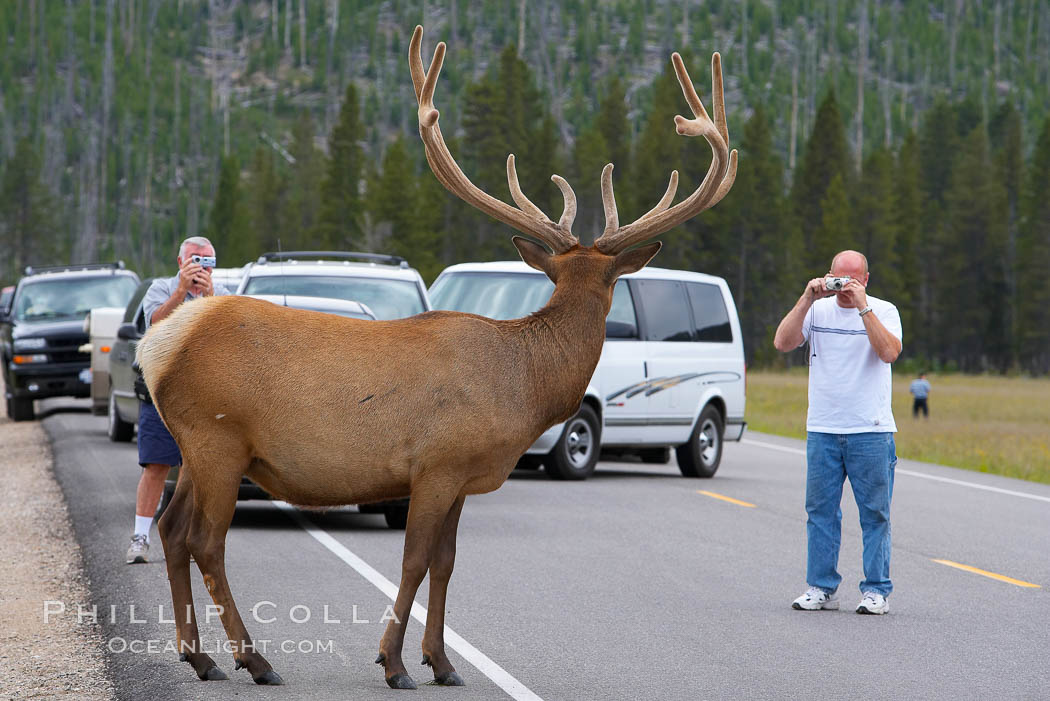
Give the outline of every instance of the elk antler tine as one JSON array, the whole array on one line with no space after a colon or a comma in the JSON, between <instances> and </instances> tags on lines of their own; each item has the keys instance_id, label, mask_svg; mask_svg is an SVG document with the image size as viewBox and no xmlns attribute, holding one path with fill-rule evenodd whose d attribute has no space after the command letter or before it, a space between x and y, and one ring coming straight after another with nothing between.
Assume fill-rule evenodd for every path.
<instances>
[{"instance_id":1,"label":"elk antler tine","mask_svg":"<svg viewBox=\"0 0 1050 701\"><path fill-rule=\"evenodd\" d=\"M606 226L603 235L619 230L618 215L613 188L612 179L613 164L609 163L604 168L602 172L601 180L603 203L606 220Z\"/></svg>"},{"instance_id":2,"label":"elk antler tine","mask_svg":"<svg viewBox=\"0 0 1050 701\"><path fill-rule=\"evenodd\" d=\"M713 196L711 198L705 209L709 208L721 201L731 188L734 183L737 172L738 162L738 154L736 148L730 152L728 169L724 177Z\"/></svg>"},{"instance_id":3,"label":"elk antler tine","mask_svg":"<svg viewBox=\"0 0 1050 701\"><path fill-rule=\"evenodd\" d=\"M429 128L435 124L439 117L439 112L433 106L433 98L437 82L441 69L446 48L444 42L439 42L435 49L430 68L426 74L424 83L421 89L419 98L420 112L419 119L421 126Z\"/></svg>"},{"instance_id":4,"label":"elk antler tine","mask_svg":"<svg viewBox=\"0 0 1050 701\"><path fill-rule=\"evenodd\" d=\"M672 61L677 78L682 88L685 97L694 115L698 119L710 119L696 91L680 54L676 52L672 54Z\"/></svg>"},{"instance_id":5,"label":"elk antler tine","mask_svg":"<svg viewBox=\"0 0 1050 701\"><path fill-rule=\"evenodd\" d=\"M423 29L421 25L417 25L413 32L409 49L409 59L410 69L414 90L418 102L420 100L421 92L426 76L424 70L421 57L421 48Z\"/></svg>"},{"instance_id":6,"label":"elk antler tine","mask_svg":"<svg viewBox=\"0 0 1050 701\"><path fill-rule=\"evenodd\" d=\"M522 191L520 187L516 172L514 154L509 154L507 160L507 174L508 182L512 197L514 201L522 211L542 221L550 222L548 218L534 203L532 203Z\"/></svg>"},{"instance_id":7,"label":"elk antler tine","mask_svg":"<svg viewBox=\"0 0 1050 701\"><path fill-rule=\"evenodd\" d=\"M677 170L673 170L671 174L668 186L661 200L648 212L639 219L643 220L648 217L659 213L667 209L672 201L676 192L679 180L679 175Z\"/></svg>"},{"instance_id":8,"label":"elk antler tine","mask_svg":"<svg viewBox=\"0 0 1050 701\"><path fill-rule=\"evenodd\" d=\"M570 232L577 212L577 202L575 194L568 182L560 176L556 175L551 175L551 179L560 190L563 196L564 204L563 212L558 222L558 226Z\"/></svg>"},{"instance_id":9,"label":"elk antler tine","mask_svg":"<svg viewBox=\"0 0 1050 701\"><path fill-rule=\"evenodd\" d=\"M714 117L714 122L726 145L729 146L729 139L727 122L725 113L723 87L723 80L720 56L719 52L714 52L712 56L712 81L713 87L712 98Z\"/></svg>"}]
</instances>

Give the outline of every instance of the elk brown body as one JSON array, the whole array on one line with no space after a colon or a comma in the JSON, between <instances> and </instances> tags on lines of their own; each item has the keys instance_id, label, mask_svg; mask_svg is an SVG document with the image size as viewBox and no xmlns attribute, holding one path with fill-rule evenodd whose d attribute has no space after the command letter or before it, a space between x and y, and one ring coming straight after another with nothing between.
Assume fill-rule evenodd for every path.
<instances>
[{"instance_id":1,"label":"elk brown body","mask_svg":"<svg viewBox=\"0 0 1050 701\"><path fill-rule=\"evenodd\" d=\"M445 653L443 635L446 594L454 563L457 525L466 495L495 491L506 480L521 455L545 430L575 414L601 354L613 286L619 276L642 269L660 249L659 242L639 246L716 203L729 190L736 172L737 154L728 150L718 54L712 60L715 120L709 119L677 54L672 59L695 119L676 118L679 134L706 137L714 154L707 176L694 194L672 207L678 173L655 208L635 222L619 228L609 165L602 174L607 229L590 247L581 246L571 230L576 204L572 189L558 175L553 178L565 197L565 212L556 224L545 216L518 188L513 156L508 158L508 180L518 209L489 196L471 184L451 156L440 133L433 95L445 48L439 43L429 71L424 71L420 55L423 28L417 27L410 46L410 66L419 106L420 132L431 169L451 193L552 248L515 236L514 243L525 262L547 274L556 287L545 308L520 320L500 321L456 312L430 312L399 321L364 321L286 308L250 298L216 297L189 302L151 329L139 345L138 359L159 413L182 451L183 465L174 495L159 524L176 615L176 630L180 654L204 681L226 676L201 649L190 588L190 555L195 559L231 642L237 669L245 666L258 684L283 683L266 659L256 651L236 607L224 570L225 541L242 477L246 475L277 498L302 506L321 507L411 497L399 592L376 661L384 666L386 682L393 688L415 688L401 658L411 603L424 576L430 572L430 596L422 653L438 684L463 684Z\"/></svg>"}]
</instances>

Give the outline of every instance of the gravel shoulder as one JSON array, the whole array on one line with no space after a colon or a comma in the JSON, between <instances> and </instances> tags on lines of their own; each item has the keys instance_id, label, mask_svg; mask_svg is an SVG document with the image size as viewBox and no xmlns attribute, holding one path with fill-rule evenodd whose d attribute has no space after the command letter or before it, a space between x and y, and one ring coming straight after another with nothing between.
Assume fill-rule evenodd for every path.
<instances>
[{"instance_id":1,"label":"gravel shoulder","mask_svg":"<svg viewBox=\"0 0 1050 701\"><path fill-rule=\"evenodd\" d=\"M3 476L3 488L0 492L0 581L0 699L23 699L28 698L109 700L115 697L107 676L100 629L87 620L77 623L76 606L90 601L80 548L74 537L63 494L55 479L49 441L39 422L15 423L0 417L0 472ZM56 613L45 616L45 609Z\"/></svg>"}]
</instances>

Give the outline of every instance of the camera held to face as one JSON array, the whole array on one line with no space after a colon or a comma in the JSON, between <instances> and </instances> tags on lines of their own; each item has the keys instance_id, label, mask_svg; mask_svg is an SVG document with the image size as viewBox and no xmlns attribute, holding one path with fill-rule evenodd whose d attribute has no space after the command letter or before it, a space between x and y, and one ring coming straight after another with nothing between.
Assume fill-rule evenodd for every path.
<instances>
[{"instance_id":1,"label":"camera held to face","mask_svg":"<svg viewBox=\"0 0 1050 701\"><path fill-rule=\"evenodd\" d=\"M832 291L836 292L841 291L852 278L847 276L843 277L825 277L825 289L828 291Z\"/></svg>"},{"instance_id":2,"label":"camera held to face","mask_svg":"<svg viewBox=\"0 0 1050 701\"><path fill-rule=\"evenodd\" d=\"M194 254L189 259L194 263L200 265L205 268L214 268L216 264L216 257L212 256L203 256Z\"/></svg>"}]
</instances>

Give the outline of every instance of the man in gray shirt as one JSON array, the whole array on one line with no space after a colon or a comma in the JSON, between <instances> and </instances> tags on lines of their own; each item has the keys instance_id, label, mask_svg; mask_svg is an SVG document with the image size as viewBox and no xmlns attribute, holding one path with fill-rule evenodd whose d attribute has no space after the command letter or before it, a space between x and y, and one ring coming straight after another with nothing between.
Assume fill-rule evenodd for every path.
<instances>
[{"instance_id":1,"label":"man in gray shirt","mask_svg":"<svg viewBox=\"0 0 1050 701\"><path fill-rule=\"evenodd\" d=\"M909 391L914 396L913 409L913 418L917 418L920 410L921 410L925 418L929 417L928 400L928 396L931 390L931 384L926 378L925 372L920 372L917 379L911 383Z\"/></svg>"},{"instance_id":2,"label":"man in gray shirt","mask_svg":"<svg viewBox=\"0 0 1050 701\"><path fill-rule=\"evenodd\" d=\"M181 455L174 440L164 425L152 403L141 402L138 427L139 464L143 467L137 490L135 527L126 558L127 564L146 562L149 545L149 534L154 516L163 492L166 476L172 466L181 464ZM143 300L143 309L147 327L164 319L183 303L201 297L232 294L223 285L212 283L211 272L216 264L215 250L210 241L203 237L190 237L181 244L177 260L179 268L178 274L169 278L159 278L152 283Z\"/></svg>"}]
</instances>

